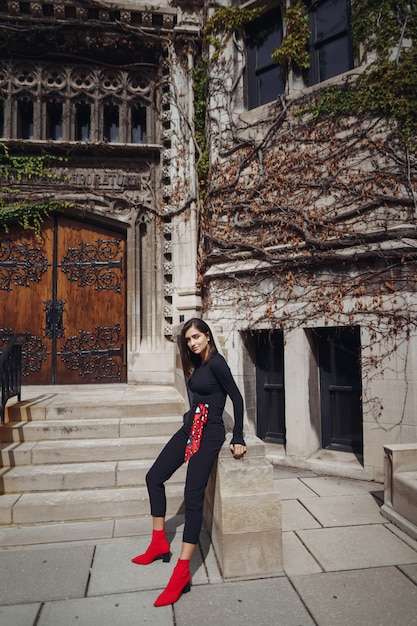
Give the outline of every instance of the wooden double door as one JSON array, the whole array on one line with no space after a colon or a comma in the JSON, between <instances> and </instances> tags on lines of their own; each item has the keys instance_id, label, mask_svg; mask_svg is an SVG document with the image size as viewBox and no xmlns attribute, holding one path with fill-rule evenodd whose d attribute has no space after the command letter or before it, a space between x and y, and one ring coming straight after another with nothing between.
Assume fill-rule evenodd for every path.
<instances>
[{"instance_id":1,"label":"wooden double door","mask_svg":"<svg viewBox=\"0 0 417 626\"><path fill-rule=\"evenodd\" d=\"M57 214L43 224L40 240L18 227L0 235L0 333L23 333L22 360L22 384L65 384L126 382L126 283L125 234L100 225L88 223Z\"/></svg>"}]
</instances>

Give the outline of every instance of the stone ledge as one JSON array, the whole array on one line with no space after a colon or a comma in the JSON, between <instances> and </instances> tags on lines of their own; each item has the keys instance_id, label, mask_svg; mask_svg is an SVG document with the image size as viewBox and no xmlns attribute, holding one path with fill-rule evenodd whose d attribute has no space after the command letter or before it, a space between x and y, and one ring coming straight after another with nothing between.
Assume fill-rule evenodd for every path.
<instances>
[{"instance_id":1,"label":"stone ledge","mask_svg":"<svg viewBox=\"0 0 417 626\"><path fill-rule=\"evenodd\" d=\"M384 504L381 509L381 513L413 538L417 540L417 444L394 444L384 446L384 472L385 476L384 493Z\"/></svg>"},{"instance_id":2,"label":"stone ledge","mask_svg":"<svg viewBox=\"0 0 417 626\"><path fill-rule=\"evenodd\" d=\"M280 497L274 488L273 479L273 466L265 459L265 445L260 439L251 435L246 436L247 452L244 458L239 460L233 458L229 449L231 436L229 433L219 455L217 463L213 469L206 492L205 509L205 520L224 580L241 580L283 575L282 550L282 530Z\"/></svg>"}]
</instances>

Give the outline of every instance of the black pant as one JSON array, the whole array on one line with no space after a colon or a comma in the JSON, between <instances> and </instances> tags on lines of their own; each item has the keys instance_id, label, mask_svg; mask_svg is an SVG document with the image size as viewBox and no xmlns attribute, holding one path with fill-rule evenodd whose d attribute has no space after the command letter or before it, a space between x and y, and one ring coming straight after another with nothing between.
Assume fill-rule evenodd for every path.
<instances>
[{"instance_id":1,"label":"black pant","mask_svg":"<svg viewBox=\"0 0 417 626\"><path fill-rule=\"evenodd\" d=\"M202 524L204 499L204 494L212 467L225 440L225 429L222 421L210 422L210 417L204 428L199 450L189 459L184 492L185 512L185 523L182 541L193 544L197 544ZM150 500L152 517L166 517L166 497L164 484L184 462L184 456L189 430L185 426L177 431L163 449L147 474L146 479Z\"/></svg>"}]
</instances>

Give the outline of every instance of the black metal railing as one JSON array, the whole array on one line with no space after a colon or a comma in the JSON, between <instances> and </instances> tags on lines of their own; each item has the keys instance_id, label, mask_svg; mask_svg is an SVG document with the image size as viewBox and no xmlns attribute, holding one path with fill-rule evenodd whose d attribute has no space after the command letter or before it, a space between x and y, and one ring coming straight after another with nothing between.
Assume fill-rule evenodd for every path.
<instances>
[{"instance_id":1,"label":"black metal railing","mask_svg":"<svg viewBox=\"0 0 417 626\"><path fill-rule=\"evenodd\" d=\"M18 396L19 402L21 398L21 344L23 336L19 334L0 334L0 370L1 384L0 423L4 424L5 409L6 403L11 397Z\"/></svg>"}]
</instances>

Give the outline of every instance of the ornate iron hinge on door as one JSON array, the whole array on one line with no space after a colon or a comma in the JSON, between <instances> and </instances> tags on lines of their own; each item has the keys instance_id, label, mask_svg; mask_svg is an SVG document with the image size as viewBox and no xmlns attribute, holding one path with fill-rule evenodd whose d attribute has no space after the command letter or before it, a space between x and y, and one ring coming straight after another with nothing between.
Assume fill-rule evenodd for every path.
<instances>
[{"instance_id":1,"label":"ornate iron hinge on door","mask_svg":"<svg viewBox=\"0 0 417 626\"><path fill-rule=\"evenodd\" d=\"M79 287L94 286L96 291L109 290L120 292L121 288L121 281L123 265L120 245L122 240L118 239L108 240L97 239L96 244L79 241L79 247L69 247L61 263L61 271L66 275L68 280L72 282L77 282ZM120 255L119 261L115 258Z\"/></svg>"},{"instance_id":2,"label":"ornate iron hinge on door","mask_svg":"<svg viewBox=\"0 0 417 626\"><path fill-rule=\"evenodd\" d=\"M48 264L45 254L41 247L37 246L32 246L28 243L14 243L10 240L4 240L0 242L0 290L11 291L13 287L28 287L32 283L39 283L47 270Z\"/></svg>"},{"instance_id":3,"label":"ornate iron hinge on door","mask_svg":"<svg viewBox=\"0 0 417 626\"><path fill-rule=\"evenodd\" d=\"M62 345L58 354L63 362L69 370L78 372L81 377L92 376L97 381L108 379L120 381L122 373L121 366L124 361L124 353L120 335L121 327L117 322L113 327L105 327L97 326L94 331L79 330L78 335L68 337L66 343Z\"/></svg>"}]
</instances>

